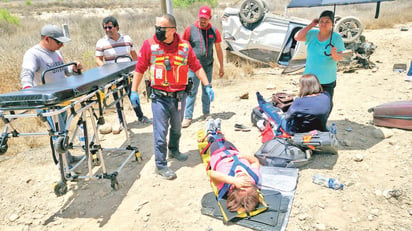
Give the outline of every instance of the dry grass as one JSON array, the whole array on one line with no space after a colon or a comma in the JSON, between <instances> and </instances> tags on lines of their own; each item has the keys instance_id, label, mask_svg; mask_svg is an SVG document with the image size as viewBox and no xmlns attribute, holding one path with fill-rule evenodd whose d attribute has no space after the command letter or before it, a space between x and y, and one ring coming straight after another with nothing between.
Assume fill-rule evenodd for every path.
<instances>
[{"instance_id":1,"label":"dry grass","mask_svg":"<svg viewBox=\"0 0 412 231\"><path fill-rule=\"evenodd\" d=\"M32 6L26 6L23 1L16 1L0 2L0 8L4 8L20 18L20 25L9 25L0 22L0 32L3 36L0 40L0 93L15 91L20 89L20 73L22 59L25 51L40 41L39 29L45 24L52 23L60 25L65 24L69 25L72 41L62 48L66 62L76 60L81 62L86 70L95 67L94 58L95 42L104 35L101 25L101 21L105 16L113 15L118 18L120 26L120 32L131 36L138 47L146 39L152 36L154 31L155 16L161 15L160 8L153 9L153 2L149 0L138 0L139 8L136 8L136 1L128 0L119 1L113 0L90 0L86 1L74 0L72 1L32 1ZM412 20L412 14L408 13L412 10L412 0L398 0L394 2L382 2L380 18L374 20L375 4L365 4L353 6L337 6L337 15L344 16L353 15L359 17L367 28L376 28L389 27ZM225 78L248 78L259 65L244 62L240 62L236 65L225 62ZM184 27L196 20L199 4L186 9L174 9L178 25L178 32L182 34ZM213 24L221 29L220 17L225 7L239 7L242 1L222 0L214 11ZM331 8L317 8L289 9L288 15L310 19L317 17L322 10ZM32 138L11 139L8 146L12 147L14 142L31 147L45 143L44 138ZM289 0L266 0L272 12L284 15L284 10ZM40 127L39 123L34 124L22 122L22 126L34 131ZM19 150L11 148L9 154Z\"/></svg>"}]
</instances>

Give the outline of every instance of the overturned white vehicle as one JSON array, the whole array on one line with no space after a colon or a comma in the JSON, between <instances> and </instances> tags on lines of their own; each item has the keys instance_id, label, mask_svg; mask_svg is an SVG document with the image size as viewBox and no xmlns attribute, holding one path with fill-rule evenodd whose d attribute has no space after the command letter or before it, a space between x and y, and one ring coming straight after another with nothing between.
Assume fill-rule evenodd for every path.
<instances>
[{"instance_id":1,"label":"overturned white vehicle","mask_svg":"<svg viewBox=\"0 0 412 231\"><path fill-rule=\"evenodd\" d=\"M299 70L304 67L306 60L306 47L304 43L298 42L294 39L294 35L301 29L312 21L298 18L279 15L271 14L263 0L245 0L239 9L235 8L226 8L222 17L222 36L227 46L226 50L232 54L250 60L267 64L271 66L278 66L285 67L283 73L288 73ZM374 51L376 47L371 43L366 42L365 37L361 35L363 30L363 26L360 20L353 16L343 18L336 16L335 19L334 31L340 33L343 39L345 46L349 53L343 61L346 70L352 67L372 67L374 64L369 61L369 57Z\"/></svg>"}]
</instances>

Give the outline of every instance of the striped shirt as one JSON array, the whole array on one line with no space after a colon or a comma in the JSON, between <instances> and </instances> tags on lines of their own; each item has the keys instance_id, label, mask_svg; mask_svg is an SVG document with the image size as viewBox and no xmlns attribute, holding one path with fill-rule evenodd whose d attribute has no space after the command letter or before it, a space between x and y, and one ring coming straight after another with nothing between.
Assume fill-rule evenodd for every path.
<instances>
[{"instance_id":1,"label":"striped shirt","mask_svg":"<svg viewBox=\"0 0 412 231\"><path fill-rule=\"evenodd\" d=\"M135 50L132 40L130 37L131 36L119 34L120 36L118 40L116 41L110 38L106 35L102 38L97 41L96 46L95 56L98 57L103 56L105 61L105 63L114 63L117 56L127 56L131 57L130 52ZM131 59L125 58L120 58L116 61L118 62L127 61L131 61Z\"/></svg>"}]
</instances>

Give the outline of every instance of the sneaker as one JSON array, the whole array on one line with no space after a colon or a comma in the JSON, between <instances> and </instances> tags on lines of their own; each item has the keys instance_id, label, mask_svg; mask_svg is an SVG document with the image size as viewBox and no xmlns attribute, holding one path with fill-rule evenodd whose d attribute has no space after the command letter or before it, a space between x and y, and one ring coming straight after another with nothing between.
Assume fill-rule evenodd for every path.
<instances>
[{"instance_id":1,"label":"sneaker","mask_svg":"<svg viewBox=\"0 0 412 231\"><path fill-rule=\"evenodd\" d=\"M163 177L164 178L168 180L172 180L177 178L177 177L174 171L167 167L166 167L162 169L157 169L156 167L156 173Z\"/></svg>"},{"instance_id":2,"label":"sneaker","mask_svg":"<svg viewBox=\"0 0 412 231\"><path fill-rule=\"evenodd\" d=\"M108 134L112 132L112 125L107 123L105 123L105 124L99 127L99 130L100 134Z\"/></svg>"},{"instance_id":3,"label":"sneaker","mask_svg":"<svg viewBox=\"0 0 412 231\"><path fill-rule=\"evenodd\" d=\"M139 122L140 122L144 124L152 124L152 120L145 116L141 117L143 118L139 118Z\"/></svg>"},{"instance_id":4,"label":"sneaker","mask_svg":"<svg viewBox=\"0 0 412 231\"><path fill-rule=\"evenodd\" d=\"M112 133L116 135L119 134L121 134L119 133L123 130L123 126L120 124L115 124L117 125L113 125L112 128Z\"/></svg>"},{"instance_id":5,"label":"sneaker","mask_svg":"<svg viewBox=\"0 0 412 231\"><path fill-rule=\"evenodd\" d=\"M169 158L174 158L178 160L179 161L186 161L188 159L188 155L187 154L183 154L178 151L170 151L169 149Z\"/></svg>"},{"instance_id":6,"label":"sneaker","mask_svg":"<svg viewBox=\"0 0 412 231\"><path fill-rule=\"evenodd\" d=\"M215 122L213 119L209 119L206 125L206 129L207 133L216 131Z\"/></svg>"},{"instance_id":7,"label":"sneaker","mask_svg":"<svg viewBox=\"0 0 412 231\"><path fill-rule=\"evenodd\" d=\"M220 118L216 118L218 119L214 119L216 120L214 121L216 130L221 130L221 119Z\"/></svg>"},{"instance_id":8,"label":"sneaker","mask_svg":"<svg viewBox=\"0 0 412 231\"><path fill-rule=\"evenodd\" d=\"M240 131L249 132L251 129L248 127L242 124L235 124L235 131Z\"/></svg>"},{"instance_id":9,"label":"sneaker","mask_svg":"<svg viewBox=\"0 0 412 231\"><path fill-rule=\"evenodd\" d=\"M185 118L182 123L182 128L186 128L190 126L191 125L192 119L186 118Z\"/></svg>"}]
</instances>

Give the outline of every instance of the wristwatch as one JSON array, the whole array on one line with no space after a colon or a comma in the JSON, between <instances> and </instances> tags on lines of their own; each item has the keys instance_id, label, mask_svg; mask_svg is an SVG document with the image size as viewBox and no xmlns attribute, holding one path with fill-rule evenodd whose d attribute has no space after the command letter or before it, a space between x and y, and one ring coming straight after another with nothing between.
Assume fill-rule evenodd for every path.
<instances>
[{"instance_id":1,"label":"wristwatch","mask_svg":"<svg viewBox=\"0 0 412 231\"><path fill-rule=\"evenodd\" d=\"M205 88L208 87L212 88L212 84L210 83L207 85L205 85Z\"/></svg>"}]
</instances>

